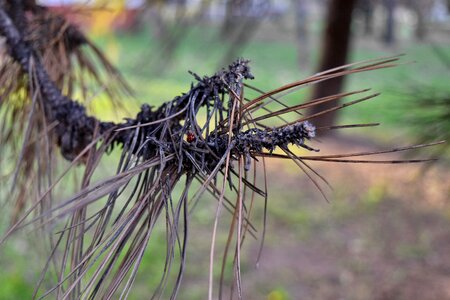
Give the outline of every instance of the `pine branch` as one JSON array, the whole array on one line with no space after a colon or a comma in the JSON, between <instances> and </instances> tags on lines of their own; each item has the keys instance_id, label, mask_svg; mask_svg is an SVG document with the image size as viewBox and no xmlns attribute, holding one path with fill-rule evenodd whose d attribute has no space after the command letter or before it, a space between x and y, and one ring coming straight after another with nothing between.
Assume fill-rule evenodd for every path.
<instances>
[{"instance_id":1,"label":"pine branch","mask_svg":"<svg viewBox=\"0 0 450 300\"><path fill-rule=\"evenodd\" d=\"M230 245L235 242L234 268L239 282L239 253L246 233L256 237L256 230L251 221L251 208L256 194L262 197L267 204L267 181L264 161L264 188L257 187L257 158L271 157L292 160L326 198L321 185L329 183L306 162L313 161L356 163L380 163L417 162L423 160L361 160L354 157L375 155L426 147L428 144L377 151L326 156L297 156L287 147L292 144L313 152L319 151L308 144L315 137L316 129L309 121L316 117L373 98L376 94L360 98L309 116L303 116L299 110L333 100L367 92L367 90L321 98L308 103L289 107L276 97L307 85L351 74L395 66L398 57L378 59L339 67L284 86L265 93L246 84L245 80L253 79L247 60L240 59L213 75L202 77L192 73L197 82L190 90L155 109L150 104L144 104L136 116L121 123L103 122L87 114L84 106L63 92L60 82L55 79L38 46L44 42L40 35L34 43L27 35L27 23L23 14L24 10L45 11L44 7L37 6L32 2L14 1L15 7L7 6L0 0L0 34L4 37L9 56L14 62L16 80L23 80L30 89L25 98L32 98L26 132L30 137L35 113L43 120L45 130L35 130L50 143L54 141L48 136L55 136L63 156L73 162L59 178L44 185L43 191L30 205L20 204L27 209L1 240L0 244L12 233L29 223L37 223L41 226L52 225L62 218L68 220L58 235L58 241L51 244L53 249L40 279L44 279L50 263L57 261L58 279L54 287L43 293L42 298L54 292L57 298L111 298L122 287L122 297L127 297L156 222L164 219L167 233L167 249L165 265L160 284L154 291L155 296L162 296L177 249L179 253L180 263L171 298L176 297L184 269L188 231L189 210L193 208L202 194L207 190L218 202L210 258L210 292L211 296L214 258L214 243L221 206L231 212L232 222L223 261L224 269ZM59 203L45 201L55 186L82 157L85 164L82 185L78 193ZM95 183L90 182L103 154L117 146L123 147L115 175ZM67 33L69 52L89 43L74 26ZM339 126L323 126L319 130L372 126L377 124L351 124ZM173 199L173 193L182 177L186 179L180 199ZM244 86L261 93L259 97L247 100L244 96ZM284 122L276 127L270 127L262 123L273 118ZM271 112L268 105L273 101L282 105L283 109ZM90 205L104 198L103 207L93 212ZM236 202L224 194L227 185L236 195ZM31 163L26 168L33 172L32 164L39 157L33 152L28 159ZM199 180L200 186L193 195L190 191L193 180ZM267 114L253 117L258 110L265 110ZM62 248L62 259L57 260L54 256ZM7 91L25 87L12 84ZM272 153L278 146L285 154ZM250 193L250 208L244 199ZM37 178L43 174L41 168L37 168ZM28 220L32 212L37 212L32 221ZM110 72L115 72L112 66L105 64ZM295 121L285 117L295 115ZM27 139L22 151L27 151ZM220 187L217 182L220 177L223 181ZM39 294L40 282L34 295ZM45 21L37 26L46 26ZM120 197L125 199L117 204Z\"/></svg>"},{"instance_id":2,"label":"pine branch","mask_svg":"<svg viewBox=\"0 0 450 300\"><path fill-rule=\"evenodd\" d=\"M114 136L111 143L123 145L134 138L135 129L138 125L143 129L141 134L148 137L150 133L154 136L159 136L157 128L163 119L169 121L173 131L182 126L178 123L189 115L185 111L197 111L209 101L219 99L219 95L225 93L240 94L240 81L253 78L246 60L239 60L229 66L228 70L223 70L210 77L201 78L194 74L195 78L199 83L187 93L182 95L154 110L148 105L143 105L135 119L129 119L125 123L117 124L110 122L102 122L87 114L84 106L64 95L50 78L34 49L26 42L17 28L4 10L0 8L0 33L6 37L9 52L12 58L21 65L24 73L35 73L39 89L43 97L48 122L58 122L56 130L58 144L65 158L72 160L88 145L92 142L97 125L101 136L116 129L119 133ZM243 154L255 149L262 150L255 144L261 144L260 138L255 135L256 131L252 131L253 135L248 132L239 133L232 139L237 154ZM277 135L283 135L283 141L276 141L273 132L269 142L263 142L265 148L273 150L275 147L289 143L303 145L304 138L309 136L300 134L291 137L287 132L304 127L300 124L283 131L279 131ZM146 159L155 154L158 148L165 148L166 152L172 152L176 150L170 147L170 140L158 141L154 140L150 147L141 152ZM228 133L210 139L202 144L215 145L223 152L227 147ZM182 140L187 130L178 133L178 143ZM218 103L220 110L225 110L224 103ZM313 134L315 127L305 124ZM202 145L201 141L196 146ZM215 160L209 163L214 164ZM198 99L201 101L192 101Z\"/></svg>"}]
</instances>

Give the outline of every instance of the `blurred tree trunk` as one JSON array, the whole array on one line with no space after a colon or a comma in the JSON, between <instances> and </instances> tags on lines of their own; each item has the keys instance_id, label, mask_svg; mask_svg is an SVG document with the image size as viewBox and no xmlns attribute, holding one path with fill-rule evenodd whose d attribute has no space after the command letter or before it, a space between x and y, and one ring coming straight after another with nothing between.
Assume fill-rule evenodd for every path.
<instances>
[{"instance_id":1,"label":"blurred tree trunk","mask_svg":"<svg viewBox=\"0 0 450 300\"><path fill-rule=\"evenodd\" d=\"M227 49L224 53L223 59L218 67L229 64L242 54L243 49L245 48L256 33L260 25L265 19L270 12L271 4L271 0L261 0L257 1L258 6L254 6L252 0L227 0L227 14L223 24L221 33L223 38L227 39L228 45L224 45Z\"/></svg>"},{"instance_id":2,"label":"blurred tree trunk","mask_svg":"<svg viewBox=\"0 0 450 300\"><path fill-rule=\"evenodd\" d=\"M156 39L161 40L167 36L168 30L167 25L165 21L162 16L162 12L164 1L147 0L144 5L143 12L141 16L143 18L143 22L147 24L151 31L153 35Z\"/></svg>"},{"instance_id":3,"label":"blurred tree trunk","mask_svg":"<svg viewBox=\"0 0 450 300\"><path fill-rule=\"evenodd\" d=\"M235 30L237 17L239 10L241 10L243 5L244 5L245 0L226 0L225 3L225 14L224 21L222 25L221 34L222 38L224 38L228 39L232 34Z\"/></svg>"},{"instance_id":4,"label":"blurred tree trunk","mask_svg":"<svg viewBox=\"0 0 450 300\"><path fill-rule=\"evenodd\" d=\"M426 19L425 15L427 10L427 4L425 0L413 0L412 3L412 7L416 15L417 20L417 24L415 30L415 35L418 40L424 40L426 36L427 32L426 23Z\"/></svg>"},{"instance_id":5,"label":"blurred tree trunk","mask_svg":"<svg viewBox=\"0 0 450 300\"><path fill-rule=\"evenodd\" d=\"M309 6L307 0L294 0L294 7L296 14L296 28L298 48L298 57L299 65L301 68L309 66L310 56L310 50L308 34L308 26Z\"/></svg>"},{"instance_id":6,"label":"blurred tree trunk","mask_svg":"<svg viewBox=\"0 0 450 300\"><path fill-rule=\"evenodd\" d=\"M184 18L187 10L187 0L176 0L176 10L175 15L176 13L176 20Z\"/></svg>"},{"instance_id":7,"label":"blurred tree trunk","mask_svg":"<svg viewBox=\"0 0 450 300\"><path fill-rule=\"evenodd\" d=\"M373 0L359 0L358 3L358 8L364 20L364 33L367 37L368 36L373 34L373 17L374 5Z\"/></svg>"},{"instance_id":8,"label":"blurred tree trunk","mask_svg":"<svg viewBox=\"0 0 450 300\"><path fill-rule=\"evenodd\" d=\"M235 25L232 34L230 31L228 38L228 45L224 45L224 49L226 47L228 48L224 53L223 57L219 66L217 67L219 68L224 65L228 65L238 57L242 55L242 51L248 44L252 38L255 34L259 26L263 19L262 17L244 17L240 22L239 26Z\"/></svg>"},{"instance_id":9,"label":"blurred tree trunk","mask_svg":"<svg viewBox=\"0 0 450 300\"><path fill-rule=\"evenodd\" d=\"M328 5L327 22L323 32L320 60L318 71L323 71L346 64L350 46L352 13L357 0L330 0ZM316 84L312 93L312 99L315 99L339 93L343 90L344 77L339 77L334 79L324 81ZM336 122L337 115L336 111L314 118L314 122L317 126L330 125ZM331 108L337 104L338 100L314 106L309 113L313 114Z\"/></svg>"},{"instance_id":10,"label":"blurred tree trunk","mask_svg":"<svg viewBox=\"0 0 450 300\"><path fill-rule=\"evenodd\" d=\"M386 16L385 20L386 20L383 37L383 42L387 45L393 45L395 42L395 11L397 3L397 0L383 0L386 14Z\"/></svg>"}]
</instances>

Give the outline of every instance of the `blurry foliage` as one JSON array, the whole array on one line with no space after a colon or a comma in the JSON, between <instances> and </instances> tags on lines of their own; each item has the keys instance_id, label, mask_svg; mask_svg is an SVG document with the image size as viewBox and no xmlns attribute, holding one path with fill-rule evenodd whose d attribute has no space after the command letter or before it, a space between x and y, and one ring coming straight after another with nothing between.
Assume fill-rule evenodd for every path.
<instances>
[{"instance_id":1,"label":"blurry foliage","mask_svg":"<svg viewBox=\"0 0 450 300\"><path fill-rule=\"evenodd\" d=\"M281 289L277 289L270 292L267 297L267 300L287 300L292 299L289 295L289 294L286 290L279 288Z\"/></svg>"},{"instance_id":2,"label":"blurry foliage","mask_svg":"<svg viewBox=\"0 0 450 300\"><path fill-rule=\"evenodd\" d=\"M445 140L448 142L429 151L438 157L442 157L440 164L443 165L449 164L450 154L450 114L450 90L448 83L450 76L444 77L442 84L432 83L429 78L424 78L425 82L421 82L415 85L408 84L404 84L404 88L398 93L403 94L406 100L399 104L397 111L399 123L403 123L410 133L419 143L440 140ZM432 45L432 49L434 52L434 58L441 62L440 70L445 70L450 74L450 51L446 52L443 48Z\"/></svg>"}]
</instances>

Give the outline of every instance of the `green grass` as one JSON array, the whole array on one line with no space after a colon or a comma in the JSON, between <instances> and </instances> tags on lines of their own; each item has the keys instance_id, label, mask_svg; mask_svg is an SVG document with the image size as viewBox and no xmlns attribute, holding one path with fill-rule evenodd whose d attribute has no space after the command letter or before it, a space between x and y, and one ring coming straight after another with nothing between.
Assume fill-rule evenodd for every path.
<instances>
[{"instance_id":1,"label":"green grass","mask_svg":"<svg viewBox=\"0 0 450 300\"><path fill-rule=\"evenodd\" d=\"M193 27L184 36L169 62L160 62L160 42L152 38L148 31L141 31L131 34L121 34L100 39L100 43L108 54L108 47L113 47L119 54L115 56L115 62L136 90L136 97L140 103L149 103L156 106L187 90L194 78L186 71L191 70L200 75L212 74L221 67L220 63L229 45L219 40L216 28ZM358 40L354 45L349 61L353 62L405 53L402 59L405 64L393 68L353 75L347 78L346 91L370 88L375 92L381 92L380 96L375 99L341 111L340 116L340 123L380 122L384 125L383 129L358 131L365 134L369 133L382 140L386 140L384 130L398 129L404 105L414 97L412 89L418 87L431 88L436 91L448 91L448 71L434 53L429 44L411 44L392 50L371 49L364 40ZM253 73L256 78L252 84L266 91L311 75L312 71L300 69L297 62L297 47L293 40L289 41L283 36L277 40L277 35L269 38L254 38L237 55L251 60ZM309 98L309 90L301 90L285 97L285 101L290 104L302 102ZM450 44L442 44L442 50L450 55ZM317 58L318 50L312 49L312 66ZM418 114L427 112L418 110Z\"/></svg>"}]
</instances>

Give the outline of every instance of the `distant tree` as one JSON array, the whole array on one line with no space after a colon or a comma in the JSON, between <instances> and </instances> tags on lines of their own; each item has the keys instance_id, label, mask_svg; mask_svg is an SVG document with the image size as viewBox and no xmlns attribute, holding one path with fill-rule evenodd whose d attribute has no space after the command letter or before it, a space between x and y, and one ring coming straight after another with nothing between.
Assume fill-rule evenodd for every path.
<instances>
[{"instance_id":1,"label":"distant tree","mask_svg":"<svg viewBox=\"0 0 450 300\"><path fill-rule=\"evenodd\" d=\"M411 6L416 16L417 22L415 30L415 35L418 40L424 40L426 37L427 33L426 18L433 1L423 0L412 0L411 2Z\"/></svg>"},{"instance_id":2,"label":"distant tree","mask_svg":"<svg viewBox=\"0 0 450 300\"><path fill-rule=\"evenodd\" d=\"M397 4L397 0L383 0L383 4L385 9L386 16L385 17L385 25L383 34L382 38L383 42L387 45L391 45L395 43L395 16L394 18L395 11Z\"/></svg>"},{"instance_id":3,"label":"distant tree","mask_svg":"<svg viewBox=\"0 0 450 300\"><path fill-rule=\"evenodd\" d=\"M234 30L236 23L235 21L237 13L240 7L244 4L245 0L227 0L225 3L225 12L224 21L222 27L221 34L223 38L227 38Z\"/></svg>"},{"instance_id":4,"label":"distant tree","mask_svg":"<svg viewBox=\"0 0 450 300\"><path fill-rule=\"evenodd\" d=\"M357 7L356 7L360 14L363 18L364 24L364 33L367 37L367 35L372 35L373 33L373 19L374 5L374 1L372 0L359 0L357 3Z\"/></svg>"},{"instance_id":5,"label":"distant tree","mask_svg":"<svg viewBox=\"0 0 450 300\"><path fill-rule=\"evenodd\" d=\"M310 52L309 48L308 27L309 4L307 0L294 0L293 3L296 14L296 29L298 48L298 59L300 67L308 66L309 62Z\"/></svg>"},{"instance_id":6,"label":"distant tree","mask_svg":"<svg viewBox=\"0 0 450 300\"><path fill-rule=\"evenodd\" d=\"M271 7L271 2L268 0L264 0L256 2L249 0L226 0L225 17L222 25L221 34L222 39L226 41L226 48L220 66L225 65L234 60L242 51L242 50L254 36L261 23L270 11Z\"/></svg>"},{"instance_id":7,"label":"distant tree","mask_svg":"<svg viewBox=\"0 0 450 300\"><path fill-rule=\"evenodd\" d=\"M357 0L331 0L328 5L328 10L326 20L326 25L323 32L320 58L318 71L322 71L334 68L342 65L347 62L351 39L351 32L352 14ZM312 99L324 97L342 92L344 81L343 77L336 78L321 82L315 86L312 95ZM334 124L337 117L337 112L333 111L325 115L315 118L315 122L318 126ZM314 114L332 107L338 103L339 99L314 106L311 110L311 113Z\"/></svg>"},{"instance_id":8,"label":"distant tree","mask_svg":"<svg viewBox=\"0 0 450 300\"><path fill-rule=\"evenodd\" d=\"M161 10L164 3L163 1L153 1L149 0L145 2L143 10L142 16L146 24L148 22L152 31L153 36L159 40L162 40L167 34L168 30L168 26L162 16Z\"/></svg>"}]
</instances>

